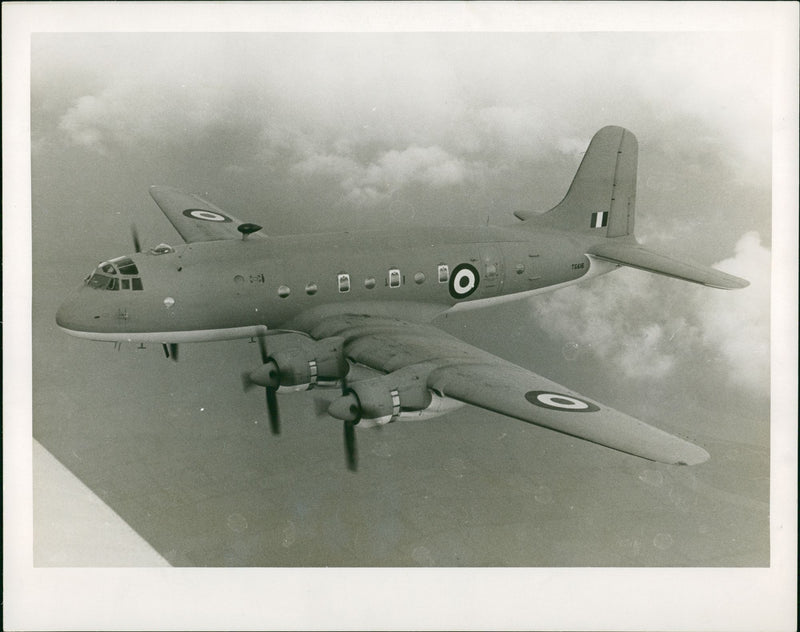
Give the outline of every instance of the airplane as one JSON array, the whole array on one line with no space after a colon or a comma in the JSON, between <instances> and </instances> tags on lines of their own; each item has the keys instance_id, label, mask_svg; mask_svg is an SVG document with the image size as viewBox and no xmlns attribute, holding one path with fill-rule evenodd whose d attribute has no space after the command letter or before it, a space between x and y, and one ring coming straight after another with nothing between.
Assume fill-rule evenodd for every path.
<instances>
[{"instance_id":1,"label":"airplane","mask_svg":"<svg viewBox=\"0 0 800 632\"><path fill-rule=\"evenodd\" d=\"M702 265L679 260L643 247L634 236L638 143L633 133L619 126L607 126L595 133L563 200L548 212L516 211L514 224L400 228L267 237L258 224L243 222L198 196L165 186L151 186L150 194L185 243L175 246L163 244L144 252L133 229L134 253L101 262L57 311L56 323L66 334L90 340L161 344L167 357L177 360L180 343L250 338L258 342L261 364L242 375L244 388L263 387L271 432L281 432L277 393L322 388L340 388L340 394L326 407L328 416L343 422L346 465L356 472L358 455L354 430L402 420L432 418L469 404L652 461L678 465L698 465L711 457L703 448L645 423L451 336L430 322L439 315L524 299L578 283L626 266L721 289L746 288L748 281Z\"/></svg>"}]
</instances>

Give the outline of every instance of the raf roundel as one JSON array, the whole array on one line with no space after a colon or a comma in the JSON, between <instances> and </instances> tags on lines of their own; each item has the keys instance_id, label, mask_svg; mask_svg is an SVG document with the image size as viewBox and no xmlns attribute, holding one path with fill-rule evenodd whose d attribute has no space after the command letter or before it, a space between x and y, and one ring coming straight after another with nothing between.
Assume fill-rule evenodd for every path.
<instances>
[{"instance_id":1,"label":"raf roundel","mask_svg":"<svg viewBox=\"0 0 800 632\"><path fill-rule=\"evenodd\" d=\"M526 400L537 406L553 410L568 412L596 412L600 410L598 406L592 403L570 395L559 393L544 391L530 391L525 394Z\"/></svg>"},{"instance_id":2,"label":"raf roundel","mask_svg":"<svg viewBox=\"0 0 800 632\"><path fill-rule=\"evenodd\" d=\"M456 299L462 299L468 297L478 288L479 282L479 275L477 269L473 266L467 263L462 263L455 267L451 275L449 283L449 291L451 296Z\"/></svg>"},{"instance_id":3,"label":"raf roundel","mask_svg":"<svg viewBox=\"0 0 800 632\"><path fill-rule=\"evenodd\" d=\"M193 219L197 219L205 221L218 222L231 222L232 220L228 217L218 212L202 209L187 209L183 211L183 215L184 215Z\"/></svg>"}]
</instances>

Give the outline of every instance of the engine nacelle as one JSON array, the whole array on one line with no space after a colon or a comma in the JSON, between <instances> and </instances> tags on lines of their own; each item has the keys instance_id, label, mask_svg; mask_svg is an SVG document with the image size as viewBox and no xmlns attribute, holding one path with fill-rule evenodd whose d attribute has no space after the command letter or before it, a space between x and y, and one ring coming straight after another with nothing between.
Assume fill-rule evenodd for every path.
<instances>
[{"instance_id":1,"label":"engine nacelle","mask_svg":"<svg viewBox=\"0 0 800 632\"><path fill-rule=\"evenodd\" d=\"M428 389L426 382L428 371L418 367L408 367L383 376L354 383L345 395L333 401L329 408L329 413L334 417L341 419L360 420L359 427L367 426L382 425L401 419L411 418L418 419L429 418L443 414L464 404L437 395Z\"/></svg>"},{"instance_id":2,"label":"engine nacelle","mask_svg":"<svg viewBox=\"0 0 800 632\"><path fill-rule=\"evenodd\" d=\"M298 391L305 390L318 386L329 386L335 384L348 373L349 365L344 354L344 339L340 337L330 337L317 341L305 340L296 346L287 347L269 355L267 363L249 373L249 378L252 383L283 391Z\"/></svg>"}]
</instances>

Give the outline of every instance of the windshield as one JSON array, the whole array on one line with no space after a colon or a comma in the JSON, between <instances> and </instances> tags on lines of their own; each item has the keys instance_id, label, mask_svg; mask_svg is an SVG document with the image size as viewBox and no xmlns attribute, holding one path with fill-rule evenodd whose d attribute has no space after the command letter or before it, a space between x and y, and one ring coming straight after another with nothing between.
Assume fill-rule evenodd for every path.
<instances>
[{"instance_id":1,"label":"windshield","mask_svg":"<svg viewBox=\"0 0 800 632\"><path fill-rule=\"evenodd\" d=\"M109 261L100 263L90 276L86 280L86 285L94 289L114 291L121 290L143 290L142 279L135 275L139 275L138 266L128 257L119 257Z\"/></svg>"}]
</instances>

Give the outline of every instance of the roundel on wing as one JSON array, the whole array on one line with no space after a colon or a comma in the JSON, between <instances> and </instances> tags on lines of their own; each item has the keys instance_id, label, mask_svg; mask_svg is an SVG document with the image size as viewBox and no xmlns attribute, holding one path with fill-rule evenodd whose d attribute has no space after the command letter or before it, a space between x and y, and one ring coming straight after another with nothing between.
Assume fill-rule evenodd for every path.
<instances>
[{"instance_id":1,"label":"roundel on wing","mask_svg":"<svg viewBox=\"0 0 800 632\"><path fill-rule=\"evenodd\" d=\"M450 277L449 284L449 291L451 296L456 299L462 299L468 297L478 288L479 282L479 274L476 268L470 264L466 263L462 263L454 268Z\"/></svg>"},{"instance_id":2,"label":"roundel on wing","mask_svg":"<svg viewBox=\"0 0 800 632\"><path fill-rule=\"evenodd\" d=\"M183 215L184 215L193 219L197 219L205 221L216 222L231 222L232 220L224 214L218 212L205 209L187 209L183 211Z\"/></svg>"},{"instance_id":3,"label":"roundel on wing","mask_svg":"<svg viewBox=\"0 0 800 632\"><path fill-rule=\"evenodd\" d=\"M576 412L583 413L600 411L599 407L592 403L571 395L547 391L530 391L525 394L526 400L537 406L553 410L568 412Z\"/></svg>"}]
</instances>

